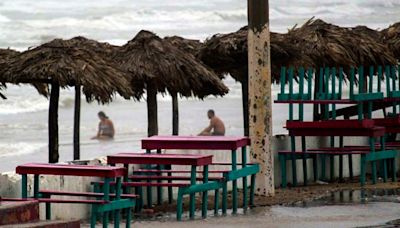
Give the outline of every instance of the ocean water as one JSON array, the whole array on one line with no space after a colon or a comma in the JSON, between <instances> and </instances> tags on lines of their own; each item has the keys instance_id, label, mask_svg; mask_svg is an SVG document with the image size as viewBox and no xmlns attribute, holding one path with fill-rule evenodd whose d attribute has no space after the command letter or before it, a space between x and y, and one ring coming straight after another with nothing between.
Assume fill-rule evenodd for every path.
<instances>
[{"instance_id":1,"label":"ocean water","mask_svg":"<svg viewBox=\"0 0 400 228\"><path fill-rule=\"evenodd\" d=\"M167 0L163 1L149 0L108 0L86 1L71 0L67 1L47 0L34 1L28 0L1 0L0 5L0 48L10 47L22 51L55 38L69 38L80 35L94 39L120 45L133 38L136 33L142 29L151 30L161 36L176 35L203 40L216 33L223 33L235 31L247 23L247 0ZM47 136L48 100L40 95L30 86L10 86L3 92L9 99L0 101L0 172L14 169L17 164L33 161L38 162L47 161ZM81 120L81 158L86 159L117 152L140 150L140 139L146 136L147 126L146 104L144 100L140 102L127 101L117 96L114 102L108 105L87 104L83 98ZM337 24L345 26L366 25L372 28L384 28L400 20L400 0L389 0L270 0L270 25L272 31L283 32L297 24L301 24L313 16ZM240 85L228 77L225 81L231 92L223 98L210 97L202 101L194 99L180 99L180 133L184 135L194 135L207 125L206 111L212 107L225 122L228 135L241 135L243 130ZM73 105L74 97L74 90L62 90L60 100L59 120L60 142L60 160L72 160ZM110 142L101 142L89 140L96 132L98 121L96 113L101 110L105 111L114 122L117 131L115 140ZM159 96L159 122L160 134L171 134L171 98ZM282 127L287 116L279 114L287 112L285 105L273 105L273 112L278 114L273 116L273 129L276 134L286 133ZM273 89L275 96L278 88L274 85ZM307 109L308 116L311 111Z\"/></svg>"}]
</instances>

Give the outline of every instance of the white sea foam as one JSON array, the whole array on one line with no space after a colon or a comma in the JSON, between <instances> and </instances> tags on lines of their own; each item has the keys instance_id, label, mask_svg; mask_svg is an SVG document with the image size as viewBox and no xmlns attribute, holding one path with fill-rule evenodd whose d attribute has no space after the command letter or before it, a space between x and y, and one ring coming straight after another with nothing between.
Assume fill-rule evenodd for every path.
<instances>
[{"instance_id":1,"label":"white sea foam","mask_svg":"<svg viewBox=\"0 0 400 228\"><path fill-rule=\"evenodd\" d=\"M16 157L34 153L37 152L46 147L46 143L38 143L18 142L14 142L6 143L2 142L1 144L0 142L0 158L9 157Z\"/></svg>"}]
</instances>

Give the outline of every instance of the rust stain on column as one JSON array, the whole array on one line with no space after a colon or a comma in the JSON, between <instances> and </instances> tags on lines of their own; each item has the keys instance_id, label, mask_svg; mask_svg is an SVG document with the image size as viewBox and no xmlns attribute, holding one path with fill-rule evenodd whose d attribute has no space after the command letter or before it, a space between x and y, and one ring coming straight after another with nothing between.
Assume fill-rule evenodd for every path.
<instances>
[{"instance_id":1,"label":"rust stain on column","mask_svg":"<svg viewBox=\"0 0 400 228\"><path fill-rule=\"evenodd\" d=\"M250 153L252 162L256 162L260 164L261 170L256 179L256 193L261 195L274 196L274 177L273 156L271 148L272 130L272 116L271 93L270 48L269 15L268 0L248 0L249 14L248 52L249 78L249 109L251 148Z\"/></svg>"}]
</instances>

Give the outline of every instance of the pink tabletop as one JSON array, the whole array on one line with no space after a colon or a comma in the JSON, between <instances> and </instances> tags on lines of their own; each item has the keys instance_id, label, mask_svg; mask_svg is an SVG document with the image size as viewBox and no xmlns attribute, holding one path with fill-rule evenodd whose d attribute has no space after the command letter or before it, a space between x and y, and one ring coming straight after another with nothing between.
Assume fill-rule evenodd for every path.
<instances>
[{"instance_id":1,"label":"pink tabletop","mask_svg":"<svg viewBox=\"0 0 400 228\"><path fill-rule=\"evenodd\" d=\"M208 165L212 163L212 155L192 154L159 154L137 153L119 153L119 154L107 156L107 160L108 164L148 164L171 165L194 165L199 166Z\"/></svg>"},{"instance_id":2,"label":"pink tabletop","mask_svg":"<svg viewBox=\"0 0 400 228\"><path fill-rule=\"evenodd\" d=\"M142 139L142 149L179 149L218 150L234 150L241 147L245 146L250 145L250 139L246 137L236 136L153 136L148 138Z\"/></svg>"},{"instance_id":3,"label":"pink tabletop","mask_svg":"<svg viewBox=\"0 0 400 228\"><path fill-rule=\"evenodd\" d=\"M22 165L16 167L16 173L21 174L34 174L41 175L39 174L54 175L60 175L81 176L105 177L109 177L111 178L124 176L126 172L125 168L105 166L80 165L58 164L35 163L30 163Z\"/></svg>"}]
</instances>

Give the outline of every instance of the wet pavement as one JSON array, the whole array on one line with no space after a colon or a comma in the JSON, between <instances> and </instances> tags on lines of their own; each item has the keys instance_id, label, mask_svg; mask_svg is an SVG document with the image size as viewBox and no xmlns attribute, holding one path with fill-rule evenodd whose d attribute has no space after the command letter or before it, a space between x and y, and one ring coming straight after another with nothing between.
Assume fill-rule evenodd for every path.
<instances>
[{"instance_id":1,"label":"wet pavement","mask_svg":"<svg viewBox=\"0 0 400 228\"><path fill-rule=\"evenodd\" d=\"M206 220L199 217L192 221L185 217L183 222L176 222L174 214L165 214L151 217L146 219L142 218L134 223L134 227L143 227L172 228L189 227L194 228L199 227L232 227L236 228L247 227L257 228L272 227L302 227L306 228L317 227L400 227L400 190L358 190L334 192L330 196L307 202L299 202L286 206L258 207L248 210L246 214L241 210L236 216L231 215L223 216L209 216ZM213 215L213 211L209 211L209 215ZM199 215L200 211L195 214Z\"/></svg>"}]
</instances>

